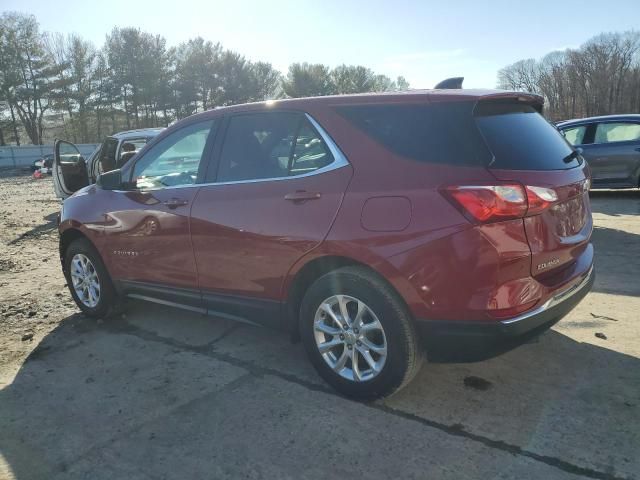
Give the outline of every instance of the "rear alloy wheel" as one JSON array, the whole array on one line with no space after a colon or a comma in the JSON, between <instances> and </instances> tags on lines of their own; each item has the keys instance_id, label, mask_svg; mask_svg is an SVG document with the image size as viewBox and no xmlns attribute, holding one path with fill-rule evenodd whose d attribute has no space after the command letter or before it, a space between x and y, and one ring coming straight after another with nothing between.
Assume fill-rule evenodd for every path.
<instances>
[{"instance_id":1,"label":"rear alloy wheel","mask_svg":"<svg viewBox=\"0 0 640 480\"><path fill-rule=\"evenodd\" d=\"M318 350L329 367L343 378L357 382L370 380L378 375L384 367L387 356L387 346L386 337L382 325L373 311L363 302L353 297L345 295L335 295L322 302L316 313L314 324L314 334Z\"/></svg>"},{"instance_id":2,"label":"rear alloy wheel","mask_svg":"<svg viewBox=\"0 0 640 480\"><path fill-rule=\"evenodd\" d=\"M313 365L324 380L344 395L360 399L372 399L390 395L404 386L411 380L421 365L421 353L410 315L400 297L386 282L373 272L363 267L344 267L331 272L319 278L310 286L303 299L300 312L300 332L302 341Z\"/></svg>"}]
</instances>

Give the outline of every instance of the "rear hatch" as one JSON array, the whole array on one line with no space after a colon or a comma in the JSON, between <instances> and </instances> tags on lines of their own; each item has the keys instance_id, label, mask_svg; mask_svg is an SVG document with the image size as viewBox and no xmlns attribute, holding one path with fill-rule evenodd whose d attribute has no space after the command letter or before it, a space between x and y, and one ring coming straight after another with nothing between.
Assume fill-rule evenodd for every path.
<instances>
[{"instance_id":1,"label":"rear hatch","mask_svg":"<svg viewBox=\"0 0 640 480\"><path fill-rule=\"evenodd\" d=\"M494 99L490 98L479 101L474 110L475 121L493 157L488 168L496 179L504 182L521 184L525 189L529 204L527 212L523 219L526 234L532 253L531 275L542 279L555 277L557 273L573 264L580 255L588 247L592 224L588 192L590 183L588 167L559 133L540 113L541 101L539 97L527 95L519 97Z\"/></svg>"}]
</instances>

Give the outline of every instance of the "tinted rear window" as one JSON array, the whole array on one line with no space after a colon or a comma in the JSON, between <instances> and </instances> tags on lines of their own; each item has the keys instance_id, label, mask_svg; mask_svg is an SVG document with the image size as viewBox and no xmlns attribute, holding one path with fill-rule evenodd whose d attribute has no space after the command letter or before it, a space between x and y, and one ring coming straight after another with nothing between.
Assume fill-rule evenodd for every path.
<instances>
[{"instance_id":1,"label":"tinted rear window","mask_svg":"<svg viewBox=\"0 0 640 480\"><path fill-rule=\"evenodd\" d=\"M559 170L572 168L580 164L577 159L567 163L563 160L572 153L572 149L558 131L551 125L530 105L507 103L484 103L480 102L475 110L476 122L494 156L494 160L490 167L498 169L527 170Z\"/></svg>"},{"instance_id":2,"label":"tinted rear window","mask_svg":"<svg viewBox=\"0 0 640 480\"><path fill-rule=\"evenodd\" d=\"M361 130L395 154L421 162L456 165L487 165L491 157L475 125L472 112L475 103L465 102L421 105L365 105L337 107L337 111Z\"/></svg>"}]
</instances>

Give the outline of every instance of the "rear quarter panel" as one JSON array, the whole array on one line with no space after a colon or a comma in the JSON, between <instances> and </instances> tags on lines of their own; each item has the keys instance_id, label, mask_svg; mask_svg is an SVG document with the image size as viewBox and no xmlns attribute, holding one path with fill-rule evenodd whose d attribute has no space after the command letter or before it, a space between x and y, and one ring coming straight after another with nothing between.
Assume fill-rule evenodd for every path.
<instances>
[{"instance_id":1,"label":"rear quarter panel","mask_svg":"<svg viewBox=\"0 0 640 480\"><path fill-rule=\"evenodd\" d=\"M325 241L321 246L301 261L290 273L290 278L302 264L317 256L332 255L347 257L368 265L387 279L403 297L415 316L426 318L433 317L434 313L428 304L429 294L421 289L425 275L438 274L442 286L453 286L461 282L455 275L465 275L464 269L477 266L479 250L491 247L484 236L472 232L474 226L442 196L439 189L445 185L487 183L495 180L485 168L442 165L431 163L424 163L395 155L367 136L330 108L316 108L308 111L329 133L353 166L354 174L335 222ZM380 208L379 216L399 216L401 221L392 217L386 230L381 219L373 229L362 219L375 216L375 212L367 211L363 214L365 207L371 200L380 198L407 199L385 203L388 205L408 205L411 213L407 216L404 206L401 212ZM469 243L455 246L449 238L466 231L469 232ZM446 264L456 254L469 260L460 262L454 272ZM529 255L529 250L526 243L518 246L516 256ZM448 297L452 303L454 299L449 290ZM519 228L524 238L521 220Z\"/></svg>"}]
</instances>

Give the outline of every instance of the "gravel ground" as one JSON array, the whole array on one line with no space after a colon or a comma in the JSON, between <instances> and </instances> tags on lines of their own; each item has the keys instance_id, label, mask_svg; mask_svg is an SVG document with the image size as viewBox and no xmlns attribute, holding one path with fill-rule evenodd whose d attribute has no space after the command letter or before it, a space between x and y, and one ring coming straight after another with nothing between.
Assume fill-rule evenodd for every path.
<instances>
[{"instance_id":1,"label":"gravel ground","mask_svg":"<svg viewBox=\"0 0 640 480\"><path fill-rule=\"evenodd\" d=\"M299 345L290 345L287 335L152 305L133 302L125 316L105 322L88 319L79 314L65 286L59 263L55 219L60 204L54 199L51 179L33 180L27 175L3 174L0 185L0 479L113 478L320 478L357 475L367 478L640 478L640 191L592 193L597 277L594 289L570 315L539 339L497 358L475 364L427 364L412 384L392 398L368 404L356 403L335 395L311 370Z\"/></svg>"}]
</instances>

